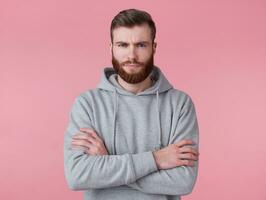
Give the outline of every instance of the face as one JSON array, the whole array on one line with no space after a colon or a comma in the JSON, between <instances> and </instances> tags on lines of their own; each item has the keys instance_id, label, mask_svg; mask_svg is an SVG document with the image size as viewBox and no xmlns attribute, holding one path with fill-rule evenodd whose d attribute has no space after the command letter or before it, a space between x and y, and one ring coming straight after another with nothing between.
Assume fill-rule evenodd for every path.
<instances>
[{"instance_id":1,"label":"face","mask_svg":"<svg viewBox=\"0 0 266 200\"><path fill-rule=\"evenodd\" d=\"M140 26L135 26L131 28L123 27L119 27L113 30L113 42L110 47L111 47L112 59L112 63L115 70L122 79L127 82L133 84L139 83L145 80L153 69L154 55L156 48L156 43L152 44L151 31L147 24L144 24Z\"/></svg>"}]
</instances>

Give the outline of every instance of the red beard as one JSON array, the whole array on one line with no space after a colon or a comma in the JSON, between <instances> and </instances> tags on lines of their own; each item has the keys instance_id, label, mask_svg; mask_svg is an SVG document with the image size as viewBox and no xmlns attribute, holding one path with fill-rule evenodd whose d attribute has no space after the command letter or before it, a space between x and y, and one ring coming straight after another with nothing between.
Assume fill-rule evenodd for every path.
<instances>
[{"instance_id":1,"label":"red beard","mask_svg":"<svg viewBox=\"0 0 266 200\"><path fill-rule=\"evenodd\" d=\"M129 62L131 61L122 62L124 63L119 63L117 59L114 58L113 53L112 54L112 61L113 67L116 72L122 79L128 83L133 84L139 83L145 80L149 75L153 69L154 65L154 57L152 53L151 57L148 60L147 62L143 63L137 62L136 60ZM138 73L132 74L127 73L123 68L126 64L138 64L141 68L141 69Z\"/></svg>"}]
</instances>

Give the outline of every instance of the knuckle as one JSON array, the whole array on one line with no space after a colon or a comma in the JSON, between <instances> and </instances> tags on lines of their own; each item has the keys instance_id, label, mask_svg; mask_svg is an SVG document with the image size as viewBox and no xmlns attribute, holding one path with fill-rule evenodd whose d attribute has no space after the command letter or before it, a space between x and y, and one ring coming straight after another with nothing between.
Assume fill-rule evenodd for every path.
<instances>
[{"instance_id":1,"label":"knuckle","mask_svg":"<svg viewBox=\"0 0 266 200\"><path fill-rule=\"evenodd\" d=\"M88 133L89 134L84 134L84 136L86 139L90 138L90 134Z\"/></svg>"},{"instance_id":2,"label":"knuckle","mask_svg":"<svg viewBox=\"0 0 266 200\"><path fill-rule=\"evenodd\" d=\"M175 162L175 165L178 166L181 164L180 160L177 159Z\"/></svg>"},{"instance_id":3,"label":"knuckle","mask_svg":"<svg viewBox=\"0 0 266 200\"><path fill-rule=\"evenodd\" d=\"M99 145L95 145L95 148L98 152L100 150L100 146Z\"/></svg>"},{"instance_id":4,"label":"knuckle","mask_svg":"<svg viewBox=\"0 0 266 200\"><path fill-rule=\"evenodd\" d=\"M179 152L179 147L177 146L172 146L175 148L173 148L176 153Z\"/></svg>"},{"instance_id":5,"label":"knuckle","mask_svg":"<svg viewBox=\"0 0 266 200\"><path fill-rule=\"evenodd\" d=\"M95 145L98 149L99 148L101 147L101 144L98 142L96 142Z\"/></svg>"}]
</instances>

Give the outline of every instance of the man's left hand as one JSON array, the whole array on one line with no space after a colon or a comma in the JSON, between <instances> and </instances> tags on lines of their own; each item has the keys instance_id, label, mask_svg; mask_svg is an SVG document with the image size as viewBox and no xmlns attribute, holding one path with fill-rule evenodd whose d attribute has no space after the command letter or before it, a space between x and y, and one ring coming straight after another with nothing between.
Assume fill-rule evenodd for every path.
<instances>
[{"instance_id":1,"label":"man's left hand","mask_svg":"<svg viewBox=\"0 0 266 200\"><path fill-rule=\"evenodd\" d=\"M73 136L71 144L71 147L74 149L81 147L86 149L85 152L90 155L108 155L108 152L106 148L102 139L98 136L94 130L86 128L81 128L80 131L87 134L84 134L78 133Z\"/></svg>"}]
</instances>

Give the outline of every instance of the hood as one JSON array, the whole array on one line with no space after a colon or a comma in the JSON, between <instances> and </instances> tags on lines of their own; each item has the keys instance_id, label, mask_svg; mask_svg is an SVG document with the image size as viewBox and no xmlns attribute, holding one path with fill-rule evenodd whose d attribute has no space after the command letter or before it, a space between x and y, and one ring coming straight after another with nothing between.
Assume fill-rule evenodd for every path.
<instances>
[{"instance_id":1,"label":"hood","mask_svg":"<svg viewBox=\"0 0 266 200\"><path fill-rule=\"evenodd\" d=\"M102 73L100 82L97 87L97 88L113 92L118 92L119 94L133 96L153 94L160 93L164 92L172 88L172 86L165 77L163 73L161 71L159 67L155 66L154 67L150 75L151 79L155 82L152 87L149 88L137 94L134 94L122 88L117 82L115 78L117 75L115 71L112 67L108 67L104 68Z\"/></svg>"},{"instance_id":2,"label":"hood","mask_svg":"<svg viewBox=\"0 0 266 200\"><path fill-rule=\"evenodd\" d=\"M117 74L113 68L114 67L106 67L104 68L102 73L100 82L96 88L108 91L113 92L114 102L113 127L112 133L113 139L113 151L115 155L116 153L115 142L116 133L115 129L116 125L116 117L119 104L119 96L122 95L132 96L151 95L151 98L156 98L157 115L157 119L158 129L159 139L158 144L156 149L160 149L162 144L161 139L162 138L161 134L161 125L159 103L159 98L160 94L169 90L173 87L165 77L159 67L155 66L154 67L150 75L150 76L153 81L153 85L145 90L137 94L127 91L119 85L116 78Z\"/></svg>"}]
</instances>

